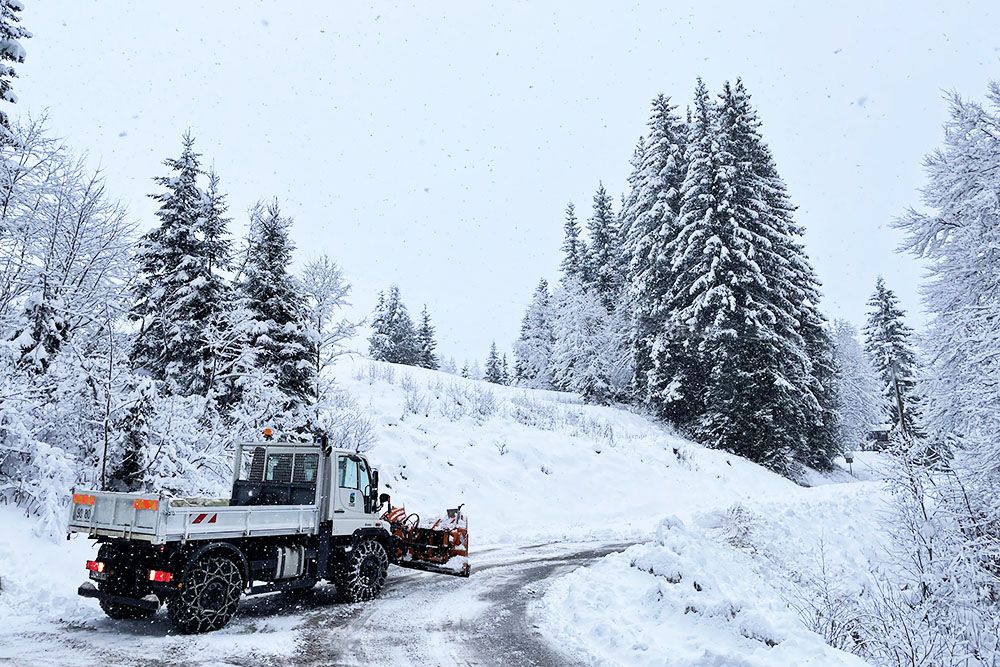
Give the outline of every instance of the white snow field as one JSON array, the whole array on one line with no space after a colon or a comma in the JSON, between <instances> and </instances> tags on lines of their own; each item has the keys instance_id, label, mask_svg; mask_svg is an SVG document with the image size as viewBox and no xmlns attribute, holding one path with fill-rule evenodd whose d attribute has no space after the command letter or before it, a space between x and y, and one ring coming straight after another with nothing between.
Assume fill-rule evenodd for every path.
<instances>
[{"instance_id":1,"label":"white snow field","mask_svg":"<svg viewBox=\"0 0 1000 667\"><path fill-rule=\"evenodd\" d=\"M485 621L473 617L487 607L476 594L476 552L498 552L545 542L604 545L621 542L636 545L550 579L529 605L530 621L570 663L604 665L863 665L856 657L830 647L807 624L820 592L834 583L839 591L851 591L880 557L879 517L885 492L879 481L858 481L846 473L809 476L815 487L802 487L742 459L688 442L651 420L623 409L583 405L576 396L492 385L432 371L354 358L342 359L334 370L338 385L372 421L376 443L369 453L393 502L427 516L464 502L469 519L473 570L472 580L445 578L452 601L466 591L470 628ZM266 615L267 605L244 603L245 615L220 632L197 637L174 636L162 619L137 632L134 622L120 632L93 601L76 597L76 587L87 578L82 563L94 551L86 539L34 535L31 521L9 507L0 507L0 663L27 664L112 664L131 652L150 661L224 664L238 654L245 665L255 656L287 660L324 626L300 614ZM406 606L401 582L385 605ZM411 624L423 614L419 604L409 612ZM875 479L867 463L861 478Z\"/></svg>"}]
</instances>

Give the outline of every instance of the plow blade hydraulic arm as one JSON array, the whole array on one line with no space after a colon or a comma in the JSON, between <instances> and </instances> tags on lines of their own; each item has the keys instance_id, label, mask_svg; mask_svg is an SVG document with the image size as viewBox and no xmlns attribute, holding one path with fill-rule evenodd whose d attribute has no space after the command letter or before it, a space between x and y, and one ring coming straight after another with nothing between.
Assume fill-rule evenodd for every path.
<instances>
[{"instance_id":1,"label":"plow blade hydraulic arm","mask_svg":"<svg viewBox=\"0 0 1000 667\"><path fill-rule=\"evenodd\" d=\"M457 576L469 577L471 570L468 558L468 534L467 519L459 508L449 509L446 516L423 521L415 514L407 514L403 507L391 508L381 517L391 525L391 531L395 539L394 562L401 567Z\"/></svg>"}]
</instances>

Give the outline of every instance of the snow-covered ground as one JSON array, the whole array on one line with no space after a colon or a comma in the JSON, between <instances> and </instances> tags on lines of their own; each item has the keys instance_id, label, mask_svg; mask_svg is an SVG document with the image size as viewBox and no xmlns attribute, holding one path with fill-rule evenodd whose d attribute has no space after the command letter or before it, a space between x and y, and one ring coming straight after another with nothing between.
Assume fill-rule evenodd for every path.
<instances>
[{"instance_id":1,"label":"snow-covered ground","mask_svg":"<svg viewBox=\"0 0 1000 667\"><path fill-rule=\"evenodd\" d=\"M435 372L354 358L341 360L335 370L339 386L372 421L376 444L369 453L395 503L426 515L465 503L474 550L551 541L629 542L637 545L555 578L531 608L538 627L569 660L596 664L829 665L859 663L852 655L830 648L808 628L819 590L848 592L879 556L882 485L840 473L809 476L814 487L802 487L742 459L690 443L647 418L621 409L584 405L571 395L496 386ZM87 541L35 536L30 522L11 508L0 506L0 659L42 665L50 648L26 639L48 629L64 649L75 641L107 641L111 653L135 641L136 624L126 624L119 639L94 602L76 597L75 588L86 578L82 563L93 551ZM301 648L306 619L283 615L236 626L246 651L288 656ZM173 636L159 622L144 634L143 648L168 657L177 651L211 660L231 649L232 632L193 639ZM874 479L870 455L855 458L855 473L862 479Z\"/></svg>"},{"instance_id":2,"label":"snow-covered ground","mask_svg":"<svg viewBox=\"0 0 1000 667\"><path fill-rule=\"evenodd\" d=\"M843 596L856 595L864 585L870 562L881 559L879 517L882 490L876 485L859 483L798 490L783 500L741 504L700 514L692 522L669 517L659 525L655 539L609 556L592 566L582 567L556 581L534 610L543 631L575 658L596 664L769 666L774 665L856 665L865 663L849 654L831 649L813 629L822 632Z\"/></svg>"}]
</instances>

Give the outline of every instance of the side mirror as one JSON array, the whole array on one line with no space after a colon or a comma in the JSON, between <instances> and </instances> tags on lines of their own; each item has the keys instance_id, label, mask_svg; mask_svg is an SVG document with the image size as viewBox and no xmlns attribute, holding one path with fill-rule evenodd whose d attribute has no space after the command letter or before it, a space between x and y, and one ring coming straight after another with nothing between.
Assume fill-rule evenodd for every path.
<instances>
[{"instance_id":1,"label":"side mirror","mask_svg":"<svg viewBox=\"0 0 1000 667\"><path fill-rule=\"evenodd\" d=\"M390 495L385 493L381 493L379 497L379 506L383 505L390 504Z\"/></svg>"},{"instance_id":2,"label":"side mirror","mask_svg":"<svg viewBox=\"0 0 1000 667\"><path fill-rule=\"evenodd\" d=\"M379 485L379 471L376 469L371 469L371 485L373 489L373 492L377 492Z\"/></svg>"}]
</instances>

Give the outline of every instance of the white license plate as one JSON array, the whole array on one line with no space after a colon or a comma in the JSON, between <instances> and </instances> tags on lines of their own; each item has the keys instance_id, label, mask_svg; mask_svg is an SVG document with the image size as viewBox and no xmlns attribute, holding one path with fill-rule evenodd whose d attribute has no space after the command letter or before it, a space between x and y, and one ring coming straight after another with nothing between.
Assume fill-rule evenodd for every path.
<instances>
[{"instance_id":1,"label":"white license plate","mask_svg":"<svg viewBox=\"0 0 1000 667\"><path fill-rule=\"evenodd\" d=\"M74 511L74 520L79 521L88 521L91 519L93 508L89 506L83 505L77 505Z\"/></svg>"}]
</instances>

